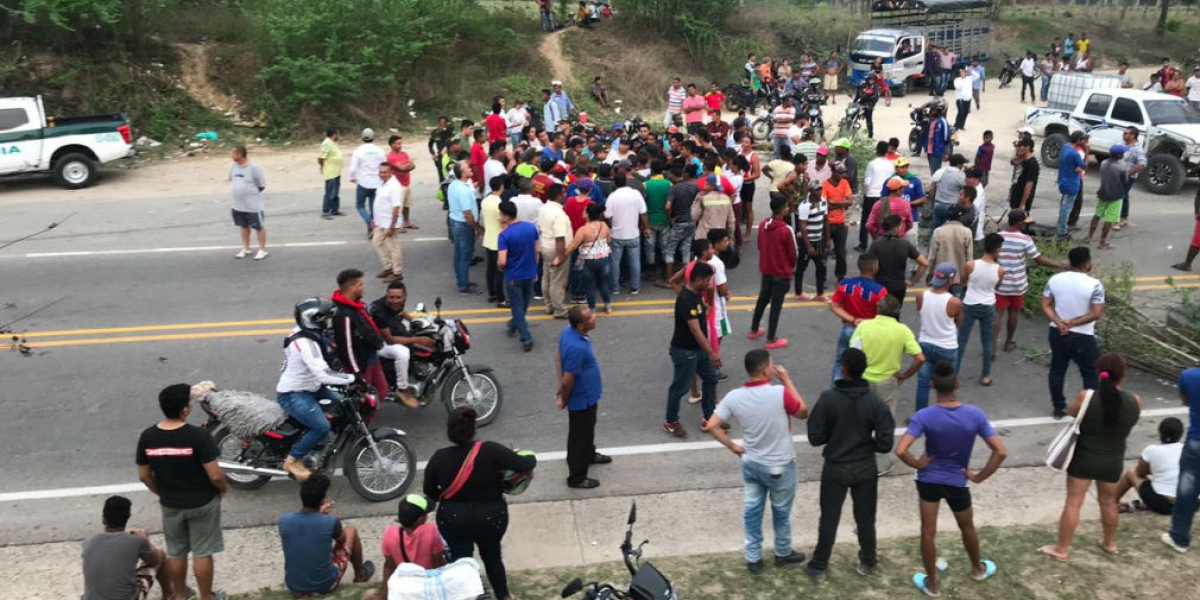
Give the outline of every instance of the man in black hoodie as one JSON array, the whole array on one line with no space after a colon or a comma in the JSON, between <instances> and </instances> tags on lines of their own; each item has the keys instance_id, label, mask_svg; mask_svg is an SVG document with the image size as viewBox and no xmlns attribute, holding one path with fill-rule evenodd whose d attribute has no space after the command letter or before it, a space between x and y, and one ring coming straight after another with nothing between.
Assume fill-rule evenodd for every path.
<instances>
[{"instance_id":1,"label":"man in black hoodie","mask_svg":"<svg viewBox=\"0 0 1200 600\"><path fill-rule=\"evenodd\" d=\"M814 447L825 446L823 453L825 462L821 478L819 537L813 557L806 566L806 573L819 583L825 581L828 563L835 540L845 497L850 491L860 548L858 574L869 576L877 563L875 525L877 502L878 480L874 454L888 454L893 446L895 422L890 410L871 390L870 384L862 377L868 365L865 352L851 347L843 353L840 364L842 379L837 380L832 388L822 393L809 416L808 425L808 439Z\"/></svg>"},{"instance_id":2,"label":"man in black hoodie","mask_svg":"<svg viewBox=\"0 0 1200 600\"><path fill-rule=\"evenodd\" d=\"M334 291L331 298L337 309L332 324L338 362L343 372L360 377L376 389L380 397L388 397L389 387L376 354L384 345L384 340L362 301L365 286L362 271L353 268L340 271L337 277L338 290Z\"/></svg>"}]
</instances>

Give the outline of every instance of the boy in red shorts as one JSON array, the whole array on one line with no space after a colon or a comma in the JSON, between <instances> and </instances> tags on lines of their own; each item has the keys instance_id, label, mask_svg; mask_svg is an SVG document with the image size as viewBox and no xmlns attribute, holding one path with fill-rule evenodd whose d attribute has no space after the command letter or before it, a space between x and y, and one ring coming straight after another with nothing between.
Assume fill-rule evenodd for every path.
<instances>
[{"instance_id":1,"label":"boy in red shorts","mask_svg":"<svg viewBox=\"0 0 1200 600\"><path fill-rule=\"evenodd\" d=\"M1008 213L1008 227L998 233L1005 238L997 260L1004 272L1000 282L996 285L996 305L997 317L994 325L993 344L998 342L1001 323L1006 323L1006 335L1003 349L1007 352L1012 351L1016 346L1014 339L1019 314L1024 310L1024 298L1029 286L1026 274L1027 259L1032 259L1039 265L1060 269L1067 268L1063 264L1042 255L1030 236L1024 232L1026 225L1031 222L1026 212L1015 208ZM1003 318L1006 310L1008 314L1007 321Z\"/></svg>"}]
</instances>

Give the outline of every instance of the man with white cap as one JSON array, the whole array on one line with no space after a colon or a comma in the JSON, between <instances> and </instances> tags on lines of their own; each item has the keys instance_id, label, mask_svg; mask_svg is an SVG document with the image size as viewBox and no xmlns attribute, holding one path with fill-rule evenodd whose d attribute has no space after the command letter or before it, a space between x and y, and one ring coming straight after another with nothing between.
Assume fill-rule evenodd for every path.
<instances>
[{"instance_id":1,"label":"man with white cap","mask_svg":"<svg viewBox=\"0 0 1200 600\"><path fill-rule=\"evenodd\" d=\"M551 82L553 90L550 99L553 102L559 107L559 113L562 119L568 118L571 113L578 110L571 100L564 89L561 81L555 80Z\"/></svg>"},{"instance_id":2,"label":"man with white cap","mask_svg":"<svg viewBox=\"0 0 1200 600\"><path fill-rule=\"evenodd\" d=\"M1100 222L1104 223L1098 249L1109 249L1108 237L1112 229L1120 220L1120 214L1124 198L1127 173L1123 159L1127 149L1125 145L1117 144L1110 148L1109 157L1102 161L1100 168L1100 186L1097 192L1097 203L1095 212L1085 242L1090 243Z\"/></svg>"},{"instance_id":3,"label":"man with white cap","mask_svg":"<svg viewBox=\"0 0 1200 600\"><path fill-rule=\"evenodd\" d=\"M386 153L381 147L373 143L375 132L370 128L364 128L361 134L362 144L353 151L348 169L351 183L356 185L356 208L360 216L366 224L368 236L372 227L371 209L377 190L382 184L378 174L380 164L386 161Z\"/></svg>"}]
</instances>

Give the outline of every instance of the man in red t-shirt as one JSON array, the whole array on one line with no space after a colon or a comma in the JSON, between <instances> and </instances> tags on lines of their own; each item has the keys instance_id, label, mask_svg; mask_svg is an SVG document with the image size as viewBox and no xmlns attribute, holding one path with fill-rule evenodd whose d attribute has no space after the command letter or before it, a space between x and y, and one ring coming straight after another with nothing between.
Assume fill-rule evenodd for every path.
<instances>
[{"instance_id":1,"label":"man in red t-shirt","mask_svg":"<svg viewBox=\"0 0 1200 600\"><path fill-rule=\"evenodd\" d=\"M471 146L469 160L475 177L471 183L476 189L477 193L477 197L481 197L486 183L484 180L484 164L489 158L485 142L487 134L484 130L473 130L474 142Z\"/></svg>"},{"instance_id":2,"label":"man in red t-shirt","mask_svg":"<svg viewBox=\"0 0 1200 600\"><path fill-rule=\"evenodd\" d=\"M716 81L710 84L710 90L706 93L704 97L708 108L709 116L715 120L720 113L725 96L719 87Z\"/></svg>"},{"instance_id":3,"label":"man in red t-shirt","mask_svg":"<svg viewBox=\"0 0 1200 600\"><path fill-rule=\"evenodd\" d=\"M484 121L489 144L496 141L507 141L507 119L501 115L503 109L499 101L493 103L491 109L493 113L486 117Z\"/></svg>"},{"instance_id":4,"label":"man in red t-shirt","mask_svg":"<svg viewBox=\"0 0 1200 600\"><path fill-rule=\"evenodd\" d=\"M550 174L556 165L555 160L544 158L539 162L539 173L534 176L531 181L531 194L543 202L548 201L548 191L551 185L562 183Z\"/></svg>"},{"instance_id":5,"label":"man in red t-shirt","mask_svg":"<svg viewBox=\"0 0 1200 600\"><path fill-rule=\"evenodd\" d=\"M402 187L402 212L404 225L401 229L418 229L419 227L410 221L410 209L412 205L411 173L416 167L407 153L403 151L403 138L399 135L392 135L389 139L389 144L391 151L387 156L387 161L392 167L398 181Z\"/></svg>"},{"instance_id":6,"label":"man in red t-shirt","mask_svg":"<svg viewBox=\"0 0 1200 600\"><path fill-rule=\"evenodd\" d=\"M836 382L840 375L840 366L842 354L849 346L849 342L860 322L872 319L877 316L879 303L888 293L886 289L874 280L879 268L878 258L869 253L862 253L858 258L859 277L841 279L831 299L830 310L842 321L843 327L838 339L833 368L832 381Z\"/></svg>"},{"instance_id":7,"label":"man in red t-shirt","mask_svg":"<svg viewBox=\"0 0 1200 600\"><path fill-rule=\"evenodd\" d=\"M829 179L822 182L822 196L828 204L828 219L835 260L834 278L840 281L847 274L846 246L848 231L846 224L845 210L851 207L853 203L853 194L849 181L846 176L847 172L845 165L839 162L832 165Z\"/></svg>"}]
</instances>

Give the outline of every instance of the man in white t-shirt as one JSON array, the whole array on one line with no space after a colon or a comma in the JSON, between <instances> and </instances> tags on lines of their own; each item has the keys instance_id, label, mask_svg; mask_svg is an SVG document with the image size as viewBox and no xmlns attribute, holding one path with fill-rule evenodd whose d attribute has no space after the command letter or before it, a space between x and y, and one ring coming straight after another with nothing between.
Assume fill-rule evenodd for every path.
<instances>
[{"instance_id":1,"label":"man in white t-shirt","mask_svg":"<svg viewBox=\"0 0 1200 600\"><path fill-rule=\"evenodd\" d=\"M1025 57L1019 65L1019 69L1022 80L1021 97L1023 103L1025 100L1025 92L1028 87L1030 97L1030 104L1037 100L1034 90L1034 81L1037 68L1037 62L1035 56L1032 52L1027 52Z\"/></svg>"},{"instance_id":2,"label":"man in white t-shirt","mask_svg":"<svg viewBox=\"0 0 1200 600\"><path fill-rule=\"evenodd\" d=\"M974 70L963 67L959 69L958 74L953 83L955 91L956 107L955 129L959 131L965 130L965 125L974 97L974 82L979 76Z\"/></svg>"},{"instance_id":3,"label":"man in white t-shirt","mask_svg":"<svg viewBox=\"0 0 1200 600\"><path fill-rule=\"evenodd\" d=\"M532 180L528 178L521 178L518 184L518 195L511 199L517 207L517 220L536 224L538 215L543 205L542 201L532 194ZM538 292L540 296L540 290L534 290Z\"/></svg>"},{"instance_id":4,"label":"man in white t-shirt","mask_svg":"<svg viewBox=\"0 0 1200 600\"><path fill-rule=\"evenodd\" d=\"M506 115L507 133L508 141L514 151L523 138L522 134L525 126L528 124L528 114L523 100L517 99L514 103L514 107L508 111Z\"/></svg>"},{"instance_id":5,"label":"man in white t-shirt","mask_svg":"<svg viewBox=\"0 0 1200 600\"><path fill-rule=\"evenodd\" d=\"M371 228L371 209L377 190L381 184L378 174L379 164L386 161L387 155L384 149L373 142L375 134L372 129L367 128L362 131L362 144L353 151L347 170L350 175L350 183L356 184L356 209L368 227L368 233Z\"/></svg>"},{"instance_id":6,"label":"man in white t-shirt","mask_svg":"<svg viewBox=\"0 0 1200 600\"><path fill-rule=\"evenodd\" d=\"M383 270L377 276L387 283L403 280L403 259L399 239L397 234L404 225L400 212L402 205L403 187L394 175L392 166L385 163L378 167L378 174L381 184L375 195L372 212L373 216L372 243L383 266Z\"/></svg>"},{"instance_id":7,"label":"man in white t-shirt","mask_svg":"<svg viewBox=\"0 0 1200 600\"><path fill-rule=\"evenodd\" d=\"M648 228L646 203L642 195L628 185L627 177L620 172L613 176L615 190L606 198L605 215L612 222L611 262L609 286L613 294L619 294L622 269L629 274L630 293L636 295L640 293L641 279L641 239Z\"/></svg>"},{"instance_id":8,"label":"man in white t-shirt","mask_svg":"<svg viewBox=\"0 0 1200 600\"><path fill-rule=\"evenodd\" d=\"M741 459L741 474L745 489L745 559L751 574L759 574L763 569L761 521L769 498L772 509L774 533L774 562L776 566L805 563L806 555L792 550L791 515L797 484L794 443L791 437L789 418L804 419L809 411L785 369L774 364L767 350L755 349L747 353L743 363L750 379L741 387L728 393L702 428ZM742 428L743 440L741 446L730 439L724 428L730 420L736 420ZM777 378L782 385L772 385L772 380Z\"/></svg>"},{"instance_id":9,"label":"man in white t-shirt","mask_svg":"<svg viewBox=\"0 0 1200 600\"><path fill-rule=\"evenodd\" d=\"M1189 103L1198 110L1200 110L1200 65L1193 66L1193 74L1187 80L1185 84L1187 92L1186 97Z\"/></svg>"},{"instance_id":10,"label":"man in white t-shirt","mask_svg":"<svg viewBox=\"0 0 1200 600\"><path fill-rule=\"evenodd\" d=\"M1089 275L1092 268L1090 249L1084 245L1073 249L1067 254L1071 269L1051 277L1045 287L1042 302L1043 312L1050 321L1049 341L1051 352L1049 382L1054 418L1059 419L1066 415L1066 401L1063 390L1066 372L1070 362L1075 362L1081 373L1084 389L1098 390L1099 380L1095 364L1100 355L1095 334L1095 322L1102 317L1105 301L1105 290L1102 282Z\"/></svg>"},{"instance_id":11,"label":"man in white t-shirt","mask_svg":"<svg viewBox=\"0 0 1200 600\"><path fill-rule=\"evenodd\" d=\"M1132 503L1120 503L1119 510L1124 513L1145 510L1164 515L1172 515L1180 471L1180 460L1183 449L1182 437L1184 432L1183 422L1174 417L1167 417L1160 422L1158 428L1160 443L1148 445L1143 451L1136 465L1126 470L1118 483L1117 498L1121 498L1131 490L1136 490L1139 498Z\"/></svg>"},{"instance_id":12,"label":"man in white t-shirt","mask_svg":"<svg viewBox=\"0 0 1200 600\"><path fill-rule=\"evenodd\" d=\"M498 140L493 142L489 146L489 158L485 161L483 171L483 189L488 191L490 183L494 177L505 177L508 173L505 159L506 149L506 143Z\"/></svg>"}]
</instances>

